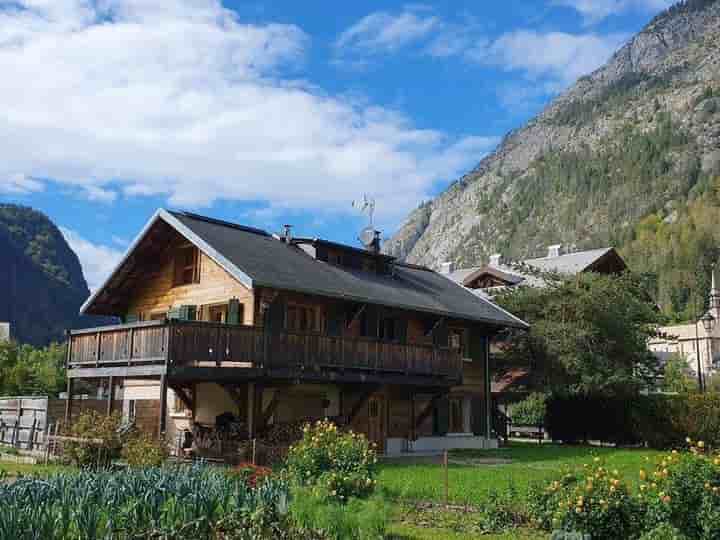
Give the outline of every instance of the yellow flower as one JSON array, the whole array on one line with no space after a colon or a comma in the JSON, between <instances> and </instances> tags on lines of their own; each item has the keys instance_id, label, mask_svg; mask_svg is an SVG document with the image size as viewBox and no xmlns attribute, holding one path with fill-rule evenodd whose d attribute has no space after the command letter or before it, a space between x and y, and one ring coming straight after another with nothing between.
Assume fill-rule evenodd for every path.
<instances>
[{"instance_id":1,"label":"yellow flower","mask_svg":"<svg viewBox=\"0 0 720 540\"><path fill-rule=\"evenodd\" d=\"M697 446L700 448L704 448L705 444L704 441L698 441Z\"/></svg>"}]
</instances>

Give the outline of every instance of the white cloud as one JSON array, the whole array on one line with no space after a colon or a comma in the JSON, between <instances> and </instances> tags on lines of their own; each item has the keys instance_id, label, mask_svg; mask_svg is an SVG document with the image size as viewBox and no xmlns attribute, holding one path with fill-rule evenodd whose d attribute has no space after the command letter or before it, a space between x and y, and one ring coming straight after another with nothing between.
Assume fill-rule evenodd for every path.
<instances>
[{"instance_id":1,"label":"white cloud","mask_svg":"<svg viewBox=\"0 0 720 540\"><path fill-rule=\"evenodd\" d=\"M101 0L24 0L11 9L0 9L0 138L4 141L0 153L0 189L41 189L31 178L49 178L107 202L119 194L127 196L161 195L173 205L206 206L219 199L257 201L276 207L345 212L353 198L368 191L382 201L387 220L397 219L427 195L436 179L450 179L477 161L479 153L487 151L487 139L454 139L441 132L416 127L401 114L346 98L329 95L299 79L308 38L297 26L276 24L256 25L242 24L234 13L213 0ZM411 19L376 38L378 44L397 41L413 24ZM415 34L428 31L428 21L415 23ZM19 173L24 180L7 181Z\"/></svg>"},{"instance_id":2,"label":"white cloud","mask_svg":"<svg viewBox=\"0 0 720 540\"><path fill-rule=\"evenodd\" d=\"M110 247L92 243L73 230L62 227L60 227L61 232L70 246L77 255L81 264L85 278L91 291L95 291L102 284L119 262L123 254L121 251Z\"/></svg>"},{"instance_id":3,"label":"white cloud","mask_svg":"<svg viewBox=\"0 0 720 540\"><path fill-rule=\"evenodd\" d=\"M629 11L637 11L647 13L651 13L658 12L671 6L677 0L552 0L551 4L572 8L582 15L587 24L593 24L599 22L612 15L617 15Z\"/></svg>"},{"instance_id":4,"label":"white cloud","mask_svg":"<svg viewBox=\"0 0 720 540\"><path fill-rule=\"evenodd\" d=\"M44 188L44 184L40 181L29 177L23 174L13 173L6 172L3 176L0 176L0 193L13 194L25 194L42 191Z\"/></svg>"},{"instance_id":5,"label":"white cloud","mask_svg":"<svg viewBox=\"0 0 720 540\"><path fill-rule=\"evenodd\" d=\"M561 32L540 33L530 30L519 30L502 35L490 44L483 44L465 52L469 58L480 63L497 65L506 70L520 70L533 79L543 78L545 87L551 92L556 92L569 85L580 77L593 71L604 64L611 56L629 37L624 34L615 34L603 35L591 33L585 34L572 34Z\"/></svg>"},{"instance_id":6,"label":"white cloud","mask_svg":"<svg viewBox=\"0 0 720 540\"><path fill-rule=\"evenodd\" d=\"M347 29L340 35L335 44L336 48L345 52L373 53L394 51L402 47L426 37L441 26L440 18L431 14L428 9L419 9L415 6L407 6L400 12L395 14L384 11L380 11L369 14Z\"/></svg>"}]
</instances>

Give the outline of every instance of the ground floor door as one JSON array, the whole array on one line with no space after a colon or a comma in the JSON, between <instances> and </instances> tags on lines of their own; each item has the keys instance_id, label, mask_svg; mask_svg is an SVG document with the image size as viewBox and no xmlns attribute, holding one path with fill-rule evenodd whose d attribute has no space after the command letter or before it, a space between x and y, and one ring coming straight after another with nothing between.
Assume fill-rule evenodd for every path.
<instances>
[{"instance_id":1,"label":"ground floor door","mask_svg":"<svg viewBox=\"0 0 720 540\"><path fill-rule=\"evenodd\" d=\"M386 418L385 401L383 396L373 396L368 401L368 439L377 445L377 451L383 454L385 450L386 428Z\"/></svg>"}]
</instances>

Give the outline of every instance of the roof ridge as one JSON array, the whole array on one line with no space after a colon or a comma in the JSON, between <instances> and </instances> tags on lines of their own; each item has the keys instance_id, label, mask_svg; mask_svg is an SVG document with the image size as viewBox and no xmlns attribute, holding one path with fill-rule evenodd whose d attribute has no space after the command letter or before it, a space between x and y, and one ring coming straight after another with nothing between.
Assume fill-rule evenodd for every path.
<instances>
[{"instance_id":1,"label":"roof ridge","mask_svg":"<svg viewBox=\"0 0 720 540\"><path fill-rule=\"evenodd\" d=\"M186 211L178 211L168 210L169 213L176 216L182 216L206 222L240 230L251 233L269 237L271 234L262 229L244 225L194 213Z\"/></svg>"}]
</instances>

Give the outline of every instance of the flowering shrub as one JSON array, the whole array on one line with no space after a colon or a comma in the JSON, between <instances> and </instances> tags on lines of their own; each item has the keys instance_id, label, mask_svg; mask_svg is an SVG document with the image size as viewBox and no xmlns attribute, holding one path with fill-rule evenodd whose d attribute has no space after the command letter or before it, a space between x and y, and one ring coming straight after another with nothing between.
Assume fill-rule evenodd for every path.
<instances>
[{"instance_id":1,"label":"flowering shrub","mask_svg":"<svg viewBox=\"0 0 720 540\"><path fill-rule=\"evenodd\" d=\"M663 524L670 524L690 538L707 539L720 537L720 457L706 451L705 443L701 441L696 443L688 439L689 451L683 452L673 451L658 462L653 471L640 470L639 497L646 507L646 528L651 529Z\"/></svg>"},{"instance_id":2,"label":"flowering shrub","mask_svg":"<svg viewBox=\"0 0 720 540\"><path fill-rule=\"evenodd\" d=\"M66 457L77 466L88 467L94 466L99 467L108 466L111 460L119 456L122 445L122 441L117 431L121 422L120 414L105 415L91 410L81 414L65 434L70 436L77 440L63 443L63 451Z\"/></svg>"},{"instance_id":3,"label":"flowering shrub","mask_svg":"<svg viewBox=\"0 0 720 540\"><path fill-rule=\"evenodd\" d=\"M272 469L265 467L255 465L251 463L241 463L233 469L232 474L236 475L243 479L247 485L253 488L261 484L264 480L272 475Z\"/></svg>"},{"instance_id":4,"label":"flowering shrub","mask_svg":"<svg viewBox=\"0 0 720 540\"><path fill-rule=\"evenodd\" d=\"M288 474L292 481L301 486L319 486L324 488L328 497L346 502L350 497L363 497L368 495L374 490L377 458L376 453L365 437L361 434L340 431L331 421L319 421L314 424L304 426L302 439L290 448L286 464Z\"/></svg>"},{"instance_id":5,"label":"flowering shrub","mask_svg":"<svg viewBox=\"0 0 720 540\"><path fill-rule=\"evenodd\" d=\"M547 530L567 531L590 535L593 540L621 538L648 540L712 540L720 538L720 454L708 452L704 442L687 439L689 451L674 450L638 472L639 482L637 490L631 493L626 485L621 482L617 471L610 471L602 467L598 458L580 471L569 471L543 488L534 490L529 497L529 511L536 525Z\"/></svg>"},{"instance_id":6,"label":"flowering shrub","mask_svg":"<svg viewBox=\"0 0 720 540\"><path fill-rule=\"evenodd\" d=\"M168 453L164 442L146 434L139 434L129 439L123 446L121 453L123 458L127 461L128 465L134 467L157 467L162 465L167 458Z\"/></svg>"},{"instance_id":7,"label":"flowering shrub","mask_svg":"<svg viewBox=\"0 0 720 540\"><path fill-rule=\"evenodd\" d=\"M543 490L531 495L530 510L536 523L548 529L588 534L595 539L634 538L641 524L641 508L631 496L628 487L620 480L618 471L609 471L600 464L599 457L591 465L586 465L582 470L575 473L567 471L560 480L555 480Z\"/></svg>"}]
</instances>

